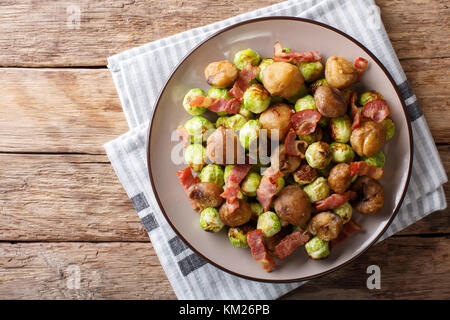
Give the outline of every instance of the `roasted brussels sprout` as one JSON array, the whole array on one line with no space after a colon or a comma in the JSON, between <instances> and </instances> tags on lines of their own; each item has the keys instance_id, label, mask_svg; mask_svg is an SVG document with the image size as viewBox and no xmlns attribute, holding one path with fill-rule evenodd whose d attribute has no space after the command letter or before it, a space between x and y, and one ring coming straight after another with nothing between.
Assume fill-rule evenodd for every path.
<instances>
[{"instance_id":1,"label":"roasted brussels sprout","mask_svg":"<svg viewBox=\"0 0 450 320\"><path fill-rule=\"evenodd\" d=\"M190 144L185 150L184 158L187 164L195 171L200 172L205 164L206 162L206 152L204 147L200 144Z\"/></svg>"},{"instance_id":2,"label":"roasted brussels sprout","mask_svg":"<svg viewBox=\"0 0 450 320\"><path fill-rule=\"evenodd\" d=\"M305 153L305 157L309 165L314 168L319 169L324 169L330 164L331 160L331 154L330 147L327 143L320 141L313 143L309 145Z\"/></svg>"},{"instance_id":3,"label":"roasted brussels sprout","mask_svg":"<svg viewBox=\"0 0 450 320\"><path fill-rule=\"evenodd\" d=\"M268 238L271 237L277 233L281 230L281 225L280 220L277 215L273 212L272 211L268 211L261 214L258 218L257 225L257 229L261 229L264 236Z\"/></svg>"},{"instance_id":4,"label":"roasted brussels sprout","mask_svg":"<svg viewBox=\"0 0 450 320\"><path fill-rule=\"evenodd\" d=\"M231 87L238 76L239 72L235 65L229 61L224 60L222 61L212 62L206 67L204 72L206 80L208 84L215 87L222 88Z\"/></svg>"},{"instance_id":5,"label":"roasted brussels sprout","mask_svg":"<svg viewBox=\"0 0 450 320\"><path fill-rule=\"evenodd\" d=\"M224 186L224 173L221 167L221 166L214 164L207 164L202 170L199 176L202 182L211 182L215 183L220 186Z\"/></svg>"},{"instance_id":6,"label":"roasted brussels sprout","mask_svg":"<svg viewBox=\"0 0 450 320\"><path fill-rule=\"evenodd\" d=\"M192 185L187 191L188 198L190 199L196 210L202 210L209 207L219 207L223 202L223 198L219 195L223 192L223 188L214 183L210 182L200 182Z\"/></svg>"},{"instance_id":7,"label":"roasted brussels sprout","mask_svg":"<svg viewBox=\"0 0 450 320\"><path fill-rule=\"evenodd\" d=\"M293 174L294 181L300 185L303 185L311 183L318 177L318 175L317 170L306 164L302 164Z\"/></svg>"},{"instance_id":8,"label":"roasted brussels sprout","mask_svg":"<svg viewBox=\"0 0 450 320\"><path fill-rule=\"evenodd\" d=\"M350 138L350 142L352 147L357 154L362 157L369 157L375 154L377 151L381 149L385 142L386 138L386 131L382 125L373 121L364 121L360 126L353 130Z\"/></svg>"},{"instance_id":9,"label":"roasted brussels sprout","mask_svg":"<svg viewBox=\"0 0 450 320\"><path fill-rule=\"evenodd\" d=\"M320 61L317 61L313 62L303 62L298 65L301 72L306 82L311 82L317 80L322 74L323 70L323 66L321 62Z\"/></svg>"},{"instance_id":10,"label":"roasted brussels sprout","mask_svg":"<svg viewBox=\"0 0 450 320\"><path fill-rule=\"evenodd\" d=\"M328 177L328 184L333 191L337 193L344 193L350 187L352 180L350 168L350 165L346 163L339 163L332 168Z\"/></svg>"},{"instance_id":11,"label":"roasted brussels sprout","mask_svg":"<svg viewBox=\"0 0 450 320\"><path fill-rule=\"evenodd\" d=\"M342 219L344 224L348 223L352 217L352 213L353 209L351 205L347 202L332 211Z\"/></svg>"},{"instance_id":12,"label":"roasted brussels sprout","mask_svg":"<svg viewBox=\"0 0 450 320\"><path fill-rule=\"evenodd\" d=\"M388 141L394 136L395 132L395 123L389 118L385 118L381 123L384 128L386 132L386 141Z\"/></svg>"},{"instance_id":13,"label":"roasted brussels sprout","mask_svg":"<svg viewBox=\"0 0 450 320\"><path fill-rule=\"evenodd\" d=\"M310 88L309 88L312 93L313 94L314 94L318 87L323 86L328 86L328 83L325 78L314 81L310 86Z\"/></svg>"},{"instance_id":14,"label":"roasted brussels sprout","mask_svg":"<svg viewBox=\"0 0 450 320\"><path fill-rule=\"evenodd\" d=\"M318 110L323 116L332 118L341 116L345 115L347 109L347 105L344 97L342 93L337 89L333 87L329 86L320 86L315 90L314 96L315 104Z\"/></svg>"},{"instance_id":15,"label":"roasted brussels sprout","mask_svg":"<svg viewBox=\"0 0 450 320\"><path fill-rule=\"evenodd\" d=\"M367 103L374 100L384 100L384 98L381 94L377 92L372 90L373 91L369 91L362 93L359 99L359 104L363 106Z\"/></svg>"},{"instance_id":16,"label":"roasted brussels sprout","mask_svg":"<svg viewBox=\"0 0 450 320\"><path fill-rule=\"evenodd\" d=\"M383 206L385 197L383 188L378 181L367 176L359 176L350 188L358 194L358 198L352 202L355 209L359 212L363 214L372 214L380 210Z\"/></svg>"},{"instance_id":17,"label":"roasted brussels sprout","mask_svg":"<svg viewBox=\"0 0 450 320\"><path fill-rule=\"evenodd\" d=\"M262 128L267 130L267 136L274 140L277 135L279 140L283 140L288 132L290 127L290 120L293 113L292 108L288 105L283 103L279 103L269 108L262 113L259 118Z\"/></svg>"},{"instance_id":18,"label":"roasted brussels sprout","mask_svg":"<svg viewBox=\"0 0 450 320\"><path fill-rule=\"evenodd\" d=\"M250 203L249 203L252 213L252 218L257 220L259 216L263 213L264 213L264 211L261 205L262 204L260 204L256 202L252 202Z\"/></svg>"},{"instance_id":19,"label":"roasted brussels sprout","mask_svg":"<svg viewBox=\"0 0 450 320\"><path fill-rule=\"evenodd\" d=\"M376 153L369 157L362 157L361 160L366 162L367 164L372 166L383 167L385 163L385 155L382 150L380 150L376 152Z\"/></svg>"},{"instance_id":20,"label":"roasted brussels sprout","mask_svg":"<svg viewBox=\"0 0 450 320\"><path fill-rule=\"evenodd\" d=\"M320 239L316 236L317 237L314 237L305 244L305 249L309 256L313 259L322 259L327 257L330 253L328 242Z\"/></svg>"},{"instance_id":21,"label":"roasted brussels sprout","mask_svg":"<svg viewBox=\"0 0 450 320\"><path fill-rule=\"evenodd\" d=\"M206 96L205 92L202 89L196 88L189 90L184 97L183 102L183 106L184 108L189 114L194 115L200 115L204 113L207 109L207 108L200 106L191 106L190 103L196 96Z\"/></svg>"},{"instance_id":22,"label":"roasted brussels sprout","mask_svg":"<svg viewBox=\"0 0 450 320\"><path fill-rule=\"evenodd\" d=\"M326 198L330 195L330 188L327 182L327 179L323 177L318 177L311 183L307 185L303 188L303 190L307 195L310 201L314 203L315 202L322 200Z\"/></svg>"},{"instance_id":23,"label":"roasted brussels sprout","mask_svg":"<svg viewBox=\"0 0 450 320\"><path fill-rule=\"evenodd\" d=\"M351 121L348 115L343 115L345 116L336 117L331 119L330 122L330 126L332 138L337 142L346 143L350 140L351 132Z\"/></svg>"},{"instance_id":24,"label":"roasted brussels sprout","mask_svg":"<svg viewBox=\"0 0 450 320\"><path fill-rule=\"evenodd\" d=\"M336 238L339 234L342 229L343 225L343 220L336 214L329 212L321 212L316 215L312 217L308 225L308 231L312 234L316 236L320 239L324 241L330 241Z\"/></svg>"},{"instance_id":25,"label":"roasted brussels sprout","mask_svg":"<svg viewBox=\"0 0 450 320\"><path fill-rule=\"evenodd\" d=\"M332 157L332 161L338 163L349 163L353 161L355 157L355 154L353 150L350 145L343 143L338 142L334 142L330 144L330 148Z\"/></svg>"},{"instance_id":26,"label":"roasted brussels sprout","mask_svg":"<svg viewBox=\"0 0 450 320\"><path fill-rule=\"evenodd\" d=\"M263 74L263 83L265 88L269 91L271 95L277 96L285 98L290 98L298 94L304 83L303 77L299 69L295 66L289 63L283 62L274 62L266 67Z\"/></svg>"},{"instance_id":27,"label":"roasted brussels sprout","mask_svg":"<svg viewBox=\"0 0 450 320\"><path fill-rule=\"evenodd\" d=\"M235 114L235 115L227 117L219 117L216 122L216 127L222 126L228 129L239 130L244 126L247 121L247 120L244 116L239 114Z\"/></svg>"},{"instance_id":28,"label":"roasted brussels sprout","mask_svg":"<svg viewBox=\"0 0 450 320\"><path fill-rule=\"evenodd\" d=\"M228 237L231 243L234 247L241 248L246 248L248 247L247 238L247 234L254 229L251 225L247 224L239 227L233 227L229 228L228 233Z\"/></svg>"},{"instance_id":29,"label":"roasted brussels sprout","mask_svg":"<svg viewBox=\"0 0 450 320\"><path fill-rule=\"evenodd\" d=\"M316 129L313 133L306 135L297 135L298 139L307 142L309 146L310 145L323 139L323 131L320 127L316 127ZM321 120L323 118L322 116Z\"/></svg>"},{"instance_id":30,"label":"roasted brussels sprout","mask_svg":"<svg viewBox=\"0 0 450 320\"><path fill-rule=\"evenodd\" d=\"M262 59L261 63L259 65L260 71L257 76L257 80L261 82L261 83L263 82L262 78L262 74L263 74L265 68L269 65L275 62L274 61L274 60L270 58L264 58L266 59Z\"/></svg>"},{"instance_id":31,"label":"roasted brussels sprout","mask_svg":"<svg viewBox=\"0 0 450 320\"><path fill-rule=\"evenodd\" d=\"M246 200L239 199L239 207L236 209L230 205L226 200L220 208L219 212L221 220L227 225L233 227L242 225L248 222L252 218L252 214L250 206Z\"/></svg>"},{"instance_id":32,"label":"roasted brussels sprout","mask_svg":"<svg viewBox=\"0 0 450 320\"><path fill-rule=\"evenodd\" d=\"M325 67L325 77L329 85L336 88L342 88L347 87L357 81L358 75L357 71L353 64L346 59L342 57L331 56L327 60Z\"/></svg>"},{"instance_id":33,"label":"roasted brussels sprout","mask_svg":"<svg viewBox=\"0 0 450 320\"><path fill-rule=\"evenodd\" d=\"M261 129L261 125L259 121L257 120L249 120L241 129L239 133L239 140L241 144L245 149L249 149L252 144L256 143L259 136L259 130Z\"/></svg>"},{"instance_id":34,"label":"roasted brussels sprout","mask_svg":"<svg viewBox=\"0 0 450 320\"><path fill-rule=\"evenodd\" d=\"M246 90L243 96L243 100L242 107L254 113L261 113L269 107L271 100L270 94L262 85L258 84L253 84Z\"/></svg>"},{"instance_id":35,"label":"roasted brussels sprout","mask_svg":"<svg viewBox=\"0 0 450 320\"><path fill-rule=\"evenodd\" d=\"M242 192L246 195L250 197L252 197L256 196L256 191L258 188L261 181L261 175L255 172L249 172L242 182L241 187Z\"/></svg>"},{"instance_id":36,"label":"roasted brussels sprout","mask_svg":"<svg viewBox=\"0 0 450 320\"><path fill-rule=\"evenodd\" d=\"M255 118L255 114L248 110L244 108L240 108L239 114L243 116L248 120L253 119Z\"/></svg>"},{"instance_id":37,"label":"roasted brussels sprout","mask_svg":"<svg viewBox=\"0 0 450 320\"><path fill-rule=\"evenodd\" d=\"M227 179L229 175L235 166L236 165L226 165L224 169L224 181L226 182Z\"/></svg>"},{"instance_id":38,"label":"roasted brussels sprout","mask_svg":"<svg viewBox=\"0 0 450 320\"><path fill-rule=\"evenodd\" d=\"M217 209L213 207L208 207L201 212L200 219L200 226L203 230L211 232L217 232L221 230L224 226L224 224L221 220L219 216L219 213Z\"/></svg>"},{"instance_id":39,"label":"roasted brussels sprout","mask_svg":"<svg viewBox=\"0 0 450 320\"><path fill-rule=\"evenodd\" d=\"M214 125L207 119L201 116L194 116L193 118L187 121L184 125L185 129L187 130L191 137L191 141L194 143L202 144L200 143L205 142L214 129Z\"/></svg>"},{"instance_id":40,"label":"roasted brussels sprout","mask_svg":"<svg viewBox=\"0 0 450 320\"><path fill-rule=\"evenodd\" d=\"M317 110L317 108L315 104L314 97L310 95L305 95L305 96L297 100L295 104L295 111L297 112L310 109L313 110ZM329 122L329 118L322 116L317 124L321 127L325 127L327 126Z\"/></svg>"},{"instance_id":41,"label":"roasted brussels sprout","mask_svg":"<svg viewBox=\"0 0 450 320\"><path fill-rule=\"evenodd\" d=\"M228 94L228 90L229 89L225 88L212 87L208 92L208 96L213 98L217 98L232 99L232 97ZM217 113L219 116L223 116L227 114L226 112L219 112Z\"/></svg>"},{"instance_id":42,"label":"roasted brussels sprout","mask_svg":"<svg viewBox=\"0 0 450 320\"><path fill-rule=\"evenodd\" d=\"M234 57L234 63L239 70L240 70L244 69L247 64L249 63L255 66L259 65L260 61L261 61L261 57L258 53L251 49L246 49L237 52Z\"/></svg>"},{"instance_id":43,"label":"roasted brussels sprout","mask_svg":"<svg viewBox=\"0 0 450 320\"><path fill-rule=\"evenodd\" d=\"M310 218L312 209L311 204L306 193L299 187L294 185L289 185L282 189L278 196L274 202L274 207L275 211L280 218L294 225L302 225L307 222Z\"/></svg>"},{"instance_id":44,"label":"roasted brussels sprout","mask_svg":"<svg viewBox=\"0 0 450 320\"><path fill-rule=\"evenodd\" d=\"M206 152L209 159L212 163L219 164L235 164L243 157L244 151L239 144L237 134L231 129L227 129L223 127L219 127L208 137L207 142Z\"/></svg>"}]
</instances>

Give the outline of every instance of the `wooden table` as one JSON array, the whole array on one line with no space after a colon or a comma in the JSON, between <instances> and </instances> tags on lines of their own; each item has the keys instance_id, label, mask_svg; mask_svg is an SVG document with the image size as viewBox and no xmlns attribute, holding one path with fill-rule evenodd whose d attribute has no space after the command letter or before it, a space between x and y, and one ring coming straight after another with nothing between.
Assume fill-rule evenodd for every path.
<instances>
[{"instance_id":1,"label":"wooden table","mask_svg":"<svg viewBox=\"0 0 450 320\"><path fill-rule=\"evenodd\" d=\"M0 8L0 98L0 298L20 298L171 299L176 298L134 209L114 173L101 145L127 131L127 125L109 72L106 68L106 57L147 42L275 3L276 0L183 1L179 0L135 1L51 1L4 0ZM450 210L434 213L371 249L355 262L334 273L313 281L284 297L288 299L329 298L333 299L450 298ZM420 102L447 171L450 167L450 109L448 100L450 59L449 28L450 11L446 0L377 0L387 31L408 78ZM381 266L381 290L368 290L366 267L373 264ZM77 8L68 8L71 3L80 9L80 25L70 24ZM447 202L450 189L446 184ZM77 289L77 274L81 280Z\"/></svg>"}]
</instances>

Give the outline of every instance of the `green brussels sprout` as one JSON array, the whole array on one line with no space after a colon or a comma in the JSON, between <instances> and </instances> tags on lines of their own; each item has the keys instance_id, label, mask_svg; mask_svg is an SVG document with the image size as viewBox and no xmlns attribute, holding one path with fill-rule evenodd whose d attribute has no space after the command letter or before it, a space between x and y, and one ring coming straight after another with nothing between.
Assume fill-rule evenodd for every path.
<instances>
[{"instance_id":1,"label":"green brussels sprout","mask_svg":"<svg viewBox=\"0 0 450 320\"><path fill-rule=\"evenodd\" d=\"M227 179L229 175L235 166L236 165L226 165L224 169L224 181L226 182Z\"/></svg>"},{"instance_id":2,"label":"green brussels sprout","mask_svg":"<svg viewBox=\"0 0 450 320\"><path fill-rule=\"evenodd\" d=\"M301 72L306 82L311 82L317 80L322 74L323 70L323 66L321 62L319 61L315 61L317 62L303 62L298 65Z\"/></svg>"},{"instance_id":3,"label":"green brussels sprout","mask_svg":"<svg viewBox=\"0 0 450 320\"><path fill-rule=\"evenodd\" d=\"M252 203L249 203L252 213L252 217L256 219L263 213L264 213L264 211L262 207L259 203L255 202L250 202Z\"/></svg>"},{"instance_id":4,"label":"green brussels sprout","mask_svg":"<svg viewBox=\"0 0 450 320\"><path fill-rule=\"evenodd\" d=\"M363 106L367 103L374 100L384 100L384 97L379 93L375 91L371 90L371 91L364 92L360 97L359 100L359 104Z\"/></svg>"},{"instance_id":5,"label":"green brussels sprout","mask_svg":"<svg viewBox=\"0 0 450 320\"><path fill-rule=\"evenodd\" d=\"M395 123L389 118L385 118L381 123L385 129L386 133L386 141L390 140L394 135L395 133Z\"/></svg>"},{"instance_id":6,"label":"green brussels sprout","mask_svg":"<svg viewBox=\"0 0 450 320\"><path fill-rule=\"evenodd\" d=\"M318 177L318 173L317 170L306 164L299 166L299 168L292 174L295 182L296 183L300 185L305 185L311 183Z\"/></svg>"},{"instance_id":7,"label":"green brussels sprout","mask_svg":"<svg viewBox=\"0 0 450 320\"><path fill-rule=\"evenodd\" d=\"M200 219L200 226L203 230L211 232L219 232L224 226L224 224L220 217L219 213L217 209L213 207L208 207L201 212Z\"/></svg>"},{"instance_id":8,"label":"green brussels sprout","mask_svg":"<svg viewBox=\"0 0 450 320\"><path fill-rule=\"evenodd\" d=\"M267 211L262 214L258 217L257 225L257 229L261 229L264 237L268 238L271 237L277 233L281 230L281 225L280 221L278 217L275 213L271 211Z\"/></svg>"},{"instance_id":9,"label":"green brussels sprout","mask_svg":"<svg viewBox=\"0 0 450 320\"><path fill-rule=\"evenodd\" d=\"M204 182L211 182L215 183L220 186L224 186L224 173L220 165L212 164L207 164L202 170L199 176L201 181Z\"/></svg>"},{"instance_id":10,"label":"green brussels sprout","mask_svg":"<svg viewBox=\"0 0 450 320\"><path fill-rule=\"evenodd\" d=\"M214 125L207 119L201 116L195 116L187 121L184 125L185 129L187 130L191 137L191 142L200 144L206 141L209 136L214 128Z\"/></svg>"},{"instance_id":11,"label":"green brussels sprout","mask_svg":"<svg viewBox=\"0 0 450 320\"><path fill-rule=\"evenodd\" d=\"M331 160L331 154L330 147L327 143L320 141L313 143L309 145L305 153L305 157L309 165L314 168L319 169L324 169L330 164Z\"/></svg>"},{"instance_id":12,"label":"green brussels sprout","mask_svg":"<svg viewBox=\"0 0 450 320\"><path fill-rule=\"evenodd\" d=\"M257 76L257 80L262 83L262 77L264 69L269 65L275 62L274 61L274 60L270 58L264 58L266 59L262 59L261 63L259 65L260 71Z\"/></svg>"},{"instance_id":13,"label":"green brussels sprout","mask_svg":"<svg viewBox=\"0 0 450 320\"><path fill-rule=\"evenodd\" d=\"M243 181L241 185L241 189L244 194L250 197L252 197L256 196L256 191L258 188L261 180L261 176L259 173L253 172L249 172Z\"/></svg>"},{"instance_id":14,"label":"green brussels sprout","mask_svg":"<svg viewBox=\"0 0 450 320\"><path fill-rule=\"evenodd\" d=\"M204 113L207 109L207 108L199 106L192 106L191 107L190 102L194 97L199 96L206 96L205 92L202 89L196 88L189 90L184 97L183 102L183 106L184 108L189 114L194 115L200 115Z\"/></svg>"},{"instance_id":15,"label":"green brussels sprout","mask_svg":"<svg viewBox=\"0 0 450 320\"><path fill-rule=\"evenodd\" d=\"M385 154L383 153L384 152L380 150L370 157L361 157L361 160L372 166L383 167L385 163Z\"/></svg>"},{"instance_id":16,"label":"green brussels sprout","mask_svg":"<svg viewBox=\"0 0 450 320\"><path fill-rule=\"evenodd\" d=\"M286 99L289 102L293 104L295 104L298 99L308 94L308 89L305 83L303 83L295 95Z\"/></svg>"},{"instance_id":17,"label":"green brussels sprout","mask_svg":"<svg viewBox=\"0 0 450 320\"><path fill-rule=\"evenodd\" d=\"M251 49L246 49L237 52L234 57L234 63L239 70L241 70L249 63L250 63L255 66L259 65L260 61L261 61L261 57L258 53Z\"/></svg>"},{"instance_id":18,"label":"green brussels sprout","mask_svg":"<svg viewBox=\"0 0 450 320\"><path fill-rule=\"evenodd\" d=\"M310 91L314 94L317 88L321 86L328 86L328 83L325 78L314 81L310 86Z\"/></svg>"},{"instance_id":19,"label":"green brussels sprout","mask_svg":"<svg viewBox=\"0 0 450 320\"><path fill-rule=\"evenodd\" d=\"M321 128L320 127L316 127L316 129L313 133L306 135L297 135L300 141L301 140L305 141L309 145L310 145L315 142L322 140L323 136L323 132Z\"/></svg>"},{"instance_id":20,"label":"green brussels sprout","mask_svg":"<svg viewBox=\"0 0 450 320\"><path fill-rule=\"evenodd\" d=\"M286 184L285 181L284 177L279 177L277 180L277 185L278 185L276 194L274 195L278 195L280 191L284 188L285 184Z\"/></svg>"},{"instance_id":21,"label":"green brussels sprout","mask_svg":"<svg viewBox=\"0 0 450 320\"><path fill-rule=\"evenodd\" d=\"M247 121L247 120L244 116L239 114L235 114L235 115L227 117L219 117L216 122L216 126L218 127L217 123L219 122L219 126L222 126L228 129L239 130L244 126Z\"/></svg>"},{"instance_id":22,"label":"green brussels sprout","mask_svg":"<svg viewBox=\"0 0 450 320\"><path fill-rule=\"evenodd\" d=\"M342 218L344 224L348 222L349 222L352 217L352 212L353 210L351 205L347 202L335 209L333 209L333 212Z\"/></svg>"},{"instance_id":23,"label":"green brussels sprout","mask_svg":"<svg viewBox=\"0 0 450 320\"><path fill-rule=\"evenodd\" d=\"M310 109L311 110L317 110L317 108L315 104L315 101L313 96L309 94L297 100L294 107L296 112L297 112ZM322 116L319 121L318 123L320 127L325 127L327 126L329 122L329 118L324 116Z\"/></svg>"},{"instance_id":24,"label":"green brussels sprout","mask_svg":"<svg viewBox=\"0 0 450 320\"><path fill-rule=\"evenodd\" d=\"M303 188L304 192L307 194L310 201L314 203L315 202L326 199L330 194L330 188L328 184L327 179L323 177L318 177L311 183L307 185Z\"/></svg>"},{"instance_id":25,"label":"green brussels sprout","mask_svg":"<svg viewBox=\"0 0 450 320\"><path fill-rule=\"evenodd\" d=\"M351 146L347 144L338 142L334 142L330 144L330 148L332 157L332 161L336 163L343 163L341 162L349 163L353 161L355 157L355 153Z\"/></svg>"},{"instance_id":26,"label":"green brussels sprout","mask_svg":"<svg viewBox=\"0 0 450 320\"><path fill-rule=\"evenodd\" d=\"M185 150L185 152L184 157L186 162L194 171L199 172L201 171L206 162L206 149L200 144L190 144Z\"/></svg>"},{"instance_id":27,"label":"green brussels sprout","mask_svg":"<svg viewBox=\"0 0 450 320\"><path fill-rule=\"evenodd\" d=\"M231 97L228 93L229 90L226 88L222 88L212 87L208 92L208 96L214 98L218 98L231 99L234 97ZM217 115L219 116L223 116L228 114L225 112L218 112Z\"/></svg>"},{"instance_id":28,"label":"green brussels sprout","mask_svg":"<svg viewBox=\"0 0 450 320\"><path fill-rule=\"evenodd\" d=\"M332 138L337 142L346 143L350 140L351 132L351 121L348 115L343 115L345 116L335 117L330 120L330 125Z\"/></svg>"},{"instance_id":29,"label":"green brussels sprout","mask_svg":"<svg viewBox=\"0 0 450 320\"><path fill-rule=\"evenodd\" d=\"M222 116L218 117L215 123L215 127L218 128L221 126L226 127L226 122L229 117L225 116Z\"/></svg>"},{"instance_id":30,"label":"green brussels sprout","mask_svg":"<svg viewBox=\"0 0 450 320\"><path fill-rule=\"evenodd\" d=\"M240 108L239 114L243 116L248 120L253 119L255 119L255 114L248 110L244 108Z\"/></svg>"},{"instance_id":31,"label":"green brussels sprout","mask_svg":"<svg viewBox=\"0 0 450 320\"><path fill-rule=\"evenodd\" d=\"M244 93L242 107L254 113L260 113L264 111L269 107L271 99L270 94L262 85L258 84L254 84L249 87Z\"/></svg>"},{"instance_id":32,"label":"green brussels sprout","mask_svg":"<svg viewBox=\"0 0 450 320\"><path fill-rule=\"evenodd\" d=\"M305 244L305 249L309 256L313 259L321 259L325 258L330 254L329 245L327 241L324 241L315 236Z\"/></svg>"},{"instance_id":33,"label":"green brussels sprout","mask_svg":"<svg viewBox=\"0 0 450 320\"><path fill-rule=\"evenodd\" d=\"M247 224L242 226L229 228L228 233L228 237L231 243L234 247L241 248L248 248L247 237L248 232L252 231L254 228Z\"/></svg>"},{"instance_id":34,"label":"green brussels sprout","mask_svg":"<svg viewBox=\"0 0 450 320\"><path fill-rule=\"evenodd\" d=\"M245 149L249 149L252 144L257 141L257 140L259 136L259 131L262 127L259 121L257 120L249 120L241 129L239 133L239 140L241 144Z\"/></svg>"}]
</instances>

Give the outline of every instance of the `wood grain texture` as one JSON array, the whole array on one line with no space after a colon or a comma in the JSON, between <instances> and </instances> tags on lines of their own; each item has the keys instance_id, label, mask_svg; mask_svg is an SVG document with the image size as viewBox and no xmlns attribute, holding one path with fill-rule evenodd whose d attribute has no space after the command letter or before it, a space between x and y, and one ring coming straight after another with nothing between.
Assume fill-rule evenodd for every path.
<instances>
[{"instance_id":1,"label":"wood grain texture","mask_svg":"<svg viewBox=\"0 0 450 320\"><path fill-rule=\"evenodd\" d=\"M132 0L98 1L81 0L70 2L50 0L8 0L2 2L2 17L0 24L2 31L0 38L0 66L106 66L106 57L151 41L214 22L279 2L275 0L244 1L236 0L215 1L157 0L136 1ZM434 0L430 1L416 0L408 2L397 0L377 0L376 3L380 6L384 23L400 59L443 57L448 57L449 47L448 36L450 29L448 22L448 8L446 0ZM80 12L80 21L79 28L70 29L73 14L70 10L70 5L77 5Z\"/></svg>"}]
</instances>

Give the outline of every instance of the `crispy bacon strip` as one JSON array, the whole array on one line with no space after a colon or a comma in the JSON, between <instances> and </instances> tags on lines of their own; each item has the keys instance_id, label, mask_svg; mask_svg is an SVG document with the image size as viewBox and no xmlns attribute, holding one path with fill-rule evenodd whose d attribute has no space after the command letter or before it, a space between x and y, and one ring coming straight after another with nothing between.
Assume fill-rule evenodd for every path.
<instances>
[{"instance_id":1,"label":"crispy bacon strip","mask_svg":"<svg viewBox=\"0 0 450 320\"><path fill-rule=\"evenodd\" d=\"M335 209L339 207L351 199L353 199L357 196L356 192L352 191L347 191L347 192L340 194L333 194L325 199L324 200L318 201L315 203L315 207L317 211L323 211L328 210Z\"/></svg>"},{"instance_id":2,"label":"crispy bacon strip","mask_svg":"<svg viewBox=\"0 0 450 320\"><path fill-rule=\"evenodd\" d=\"M292 50L288 52L284 52L281 44L277 41L274 46L274 55L273 59L277 62L291 62L295 63L306 62L321 61L319 60L323 60L317 51L311 52L297 52Z\"/></svg>"},{"instance_id":3,"label":"crispy bacon strip","mask_svg":"<svg viewBox=\"0 0 450 320\"><path fill-rule=\"evenodd\" d=\"M365 117L375 121L375 122L379 123L381 122L389 116L390 112L389 107L386 101L384 100L378 99L380 100L374 100L367 103L363 106L362 111L362 115Z\"/></svg>"},{"instance_id":4,"label":"crispy bacon strip","mask_svg":"<svg viewBox=\"0 0 450 320\"><path fill-rule=\"evenodd\" d=\"M377 180L381 178L384 172L382 168L375 166L368 165L367 163L363 161L358 161L360 162L352 162L350 165L350 173L351 177L355 176L356 175L361 176L365 175Z\"/></svg>"},{"instance_id":5,"label":"crispy bacon strip","mask_svg":"<svg viewBox=\"0 0 450 320\"><path fill-rule=\"evenodd\" d=\"M350 100L351 108L352 125L351 128L352 131L356 128L360 126L361 120L361 110L357 107L356 102L357 98L357 94L358 93L354 92L353 93Z\"/></svg>"},{"instance_id":6,"label":"crispy bacon strip","mask_svg":"<svg viewBox=\"0 0 450 320\"><path fill-rule=\"evenodd\" d=\"M242 102L242 100L244 93L250 85L250 82L254 79L255 79L258 74L260 70L258 66L254 66L249 63L240 71L238 79L235 82L232 88L228 93L228 94L232 96L240 102Z\"/></svg>"},{"instance_id":7,"label":"crispy bacon strip","mask_svg":"<svg viewBox=\"0 0 450 320\"><path fill-rule=\"evenodd\" d=\"M317 123L321 118L321 114L317 110L313 110L307 109L309 110L303 110L296 113L291 117L291 124L294 129L296 134L301 135L306 135L314 132L316 128Z\"/></svg>"},{"instance_id":8,"label":"crispy bacon strip","mask_svg":"<svg viewBox=\"0 0 450 320\"><path fill-rule=\"evenodd\" d=\"M355 59L354 64L355 68L356 68L359 75L360 77L362 74L368 66L368 61L365 59L361 57L357 57L359 58Z\"/></svg>"},{"instance_id":9,"label":"crispy bacon strip","mask_svg":"<svg viewBox=\"0 0 450 320\"><path fill-rule=\"evenodd\" d=\"M179 179L184 190L189 199L193 209L198 211L198 207L194 200L190 199L189 196L188 191L191 186L201 181L199 177L194 177L193 175L190 167L188 167L183 170L179 171L176 172Z\"/></svg>"},{"instance_id":10,"label":"crispy bacon strip","mask_svg":"<svg viewBox=\"0 0 450 320\"><path fill-rule=\"evenodd\" d=\"M310 237L305 231L299 228L288 235L281 240L275 247L275 253L278 258L283 259L292 254L295 250L295 249L309 241Z\"/></svg>"},{"instance_id":11,"label":"crispy bacon strip","mask_svg":"<svg viewBox=\"0 0 450 320\"><path fill-rule=\"evenodd\" d=\"M185 149L188 145L189 147L190 141L191 141L189 132L188 132L184 126L180 125L177 128L177 133L184 143L184 145Z\"/></svg>"},{"instance_id":12,"label":"crispy bacon strip","mask_svg":"<svg viewBox=\"0 0 450 320\"><path fill-rule=\"evenodd\" d=\"M266 272L272 271L275 265L275 261L273 257L269 254L264 244L263 239L262 230L258 229L252 231L247 234L247 243L251 249L251 253L253 257L260 265Z\"/></svg>"},{"instance_id":13,"label":"crispy bacon strip","mask_svg":"<svg viewBox=\"0 0 450 320\"><path fill-rule=\"evenodd\" d=\"M240 102L236 99L216 98L201 96L196 96L189 101L189 104L193 107L204 107L213 112L226 112L232 114L237 114L240 109Z\"/></svg>"},{"instance_id":14,"label":"crispy bacon strip","mask_svg":"<svg viewBox=\"0 0 450 320\"><path fill-rule=\"evenodd\" d=\"M220 196L226 199L228 203L234 203L237 198L239 190L239 185L251 169L252 165L236 165L232 170L228 177L227 176L224 192Z\"/></svg>"},{"instance_id":15,"label":"crispy bacon strip","mask_svg":"<svg viewBox=\"0 0 450 320\"><path fill-rule=\"evenodd\" d=\"M305 156L304 154L308 145L305 141L302 141L296 140L297 135L296 135L295 131L291 128L285 139L285 146L286 154L290 156L299 156L300 158L304 158Z\"/></svg>"},{"instance_id":16,"label":"crispy bacon strip","mask_svg":"<svg viewBox=\"0 0 450 320\"><path fill-rule=\"evenodd\" d=\"M281 177L283 177L283 173L277 170L272 167L263 172L263 176L261 180L260 184L256 192L257 196L256 197L259 202L263 207L264 211L268 211L270 209L270 205L273 197L276 193L278 188L278 184L277 180Z\"/></svg>"},{"instance_id":17,"label":"crispy bacon strip","mask_svg":"<svg viewBox=\"0 0 450 320\"><path fill-rule=\"evenodd\" d=\"M339 234L337 238L336 238L330 242L330 247L332 248L341 243L348 238L353 234L358 231L362 229L362 227L352 219L348 222L349 223L344 224L343 228Z\"/></svg>"}]
</instances>

